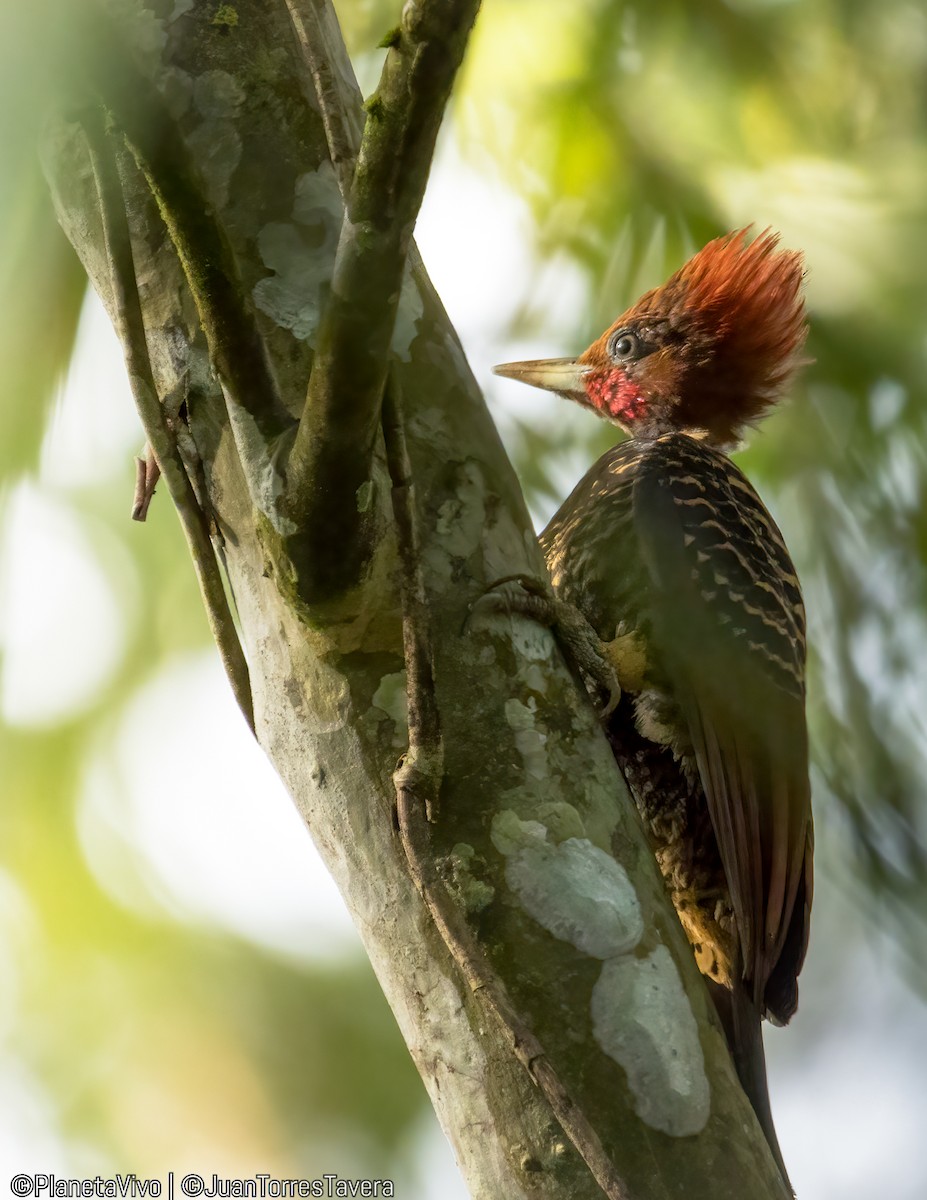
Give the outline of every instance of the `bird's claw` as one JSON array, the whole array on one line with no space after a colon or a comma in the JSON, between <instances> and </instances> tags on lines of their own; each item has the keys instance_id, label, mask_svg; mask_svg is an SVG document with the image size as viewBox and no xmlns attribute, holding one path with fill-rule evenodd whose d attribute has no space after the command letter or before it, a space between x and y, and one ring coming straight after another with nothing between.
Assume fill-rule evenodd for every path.
<instances>
[{"instance_id":1,"label":"bird's claw","mask_svg":"<svg viewBox=\"0 0 927 1200\"><path fill-rule=\"evenodd\" d=\"M521 574L515 574L495 580L488 588L471 606L465 629L469 630L474 619L482 615L526 616L548 626L553 626L552 609L554 598L550 586L537 578Z\"/></svg>"},{"instance_id":2,"label":"bird's claw","mask_svg":"<svg viewBox=\"0 0 927 1200\"><path fill-rule=\"evenodd\" d=\"M621 698L621 688L617 674L596 632L577 608L557 598L549 583L532 576L517 574L498 579L472 606L467 628L477 614L523 615L550 628L569 664L577 669L600 708L600 715L604 720L613 712Z\"/></svg>"},{"instance_id":3,"label":"bird's claw","mask_svg":"<svg viewBox=\"0 0 927 1200\"><path fill-rule=\"evenodd\" d=\"M608 718L620 702L622 691L618 675L593 627L575 607L554 597L555 613L551 628L567 658L579 669L600 710L600 716L603 720Z\"/></svg>"}]
</instances>

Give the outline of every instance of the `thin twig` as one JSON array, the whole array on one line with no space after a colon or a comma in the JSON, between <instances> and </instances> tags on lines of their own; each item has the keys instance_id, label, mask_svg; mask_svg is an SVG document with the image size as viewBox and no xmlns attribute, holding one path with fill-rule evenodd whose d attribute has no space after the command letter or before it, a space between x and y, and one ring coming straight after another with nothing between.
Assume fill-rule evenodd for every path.
<instances>
[{"instance_id":1,"label":"thin twig","mask_svg":"<svg viewBox=\"0 0 927 1200\"><path fill-rule=\"evenodd\" d=\"M102 112L94 107L86 114L83 125L87 137L99 199L107 253L110 261L114 306L131 386L150 447L174 501L192 555L208 619L235 697L253 732L254 721L249 672L227 598L210 533L208 519L200 507L160 403L150 360L122 185L114 152L104 128Z\"/></svg>"},{"instance_id":2,"label":"thin twig","mask_svg":"<svg viewBox=\"0 0 927 1200\"><path fill-rule=\"evenodd\" d=\"M287 492L291 519L310 537L320 540L320 552L333 543L346 548L357 544L367 519L356 502L357 490L368 481L380 423L381 404L407 252L425 188L439 126L480 0L408 0L387 56L377 93L367 104L367 116L359 156L348 196L329 300L322 317L306 401L287 468ZM322 85L320 102L330 106L332 101ZM345 135L332 131L337 151Z\"/></svg>"},{"instance_id":3,"label":"thin twig","mask_svg":"<svg viewBox=\"0 0 927 1200\"><path fill-rule=\"evenodd\" d=\"M413 485L396 383L390 379L384 399L383 422L401 570L404 651L407 675L409 750L394 776L399 830L413 880L441 936L472 991L478 993L500 1023L509 1046L539 1088L561 1126L609 1200L631 1200L631 1194L602 1145L601 1140L547 1056L542 1044L520 1016L436 868L429 828L429 815L436 811L443 775L443 745L440 718L435 696L429 611L422 571L417 522L414 515Z\"/></svg>"},{"instance_id":4,"label":"thin twig","mask_svg":"<svg viewBox=\"0 0 927 1200\"><path fill-rule=\"evenodd\" d=\"M145 522L160 474L160 469L150 447L146 444L143 456L136 457L136 480L131 513L132 519L141 522Z\"/></svg>"},{"instance_id":5,"label":"thin twig","mask_svg":"<svg viewBox=\"0 0 927 1200\"><path fill-rule=\"evenodd\" d=\"M348 197L361 137L361 125L351 119L353 115L346 104L332 66L333 54L342 53L347 57L329 0L285 0L294 30L312 79L325 131L329 154L342 195ZM337 39L338 45L330 44L333 37ZM360 109L360 91L356 92Z\"/></svg>"},{"instance_id":6,"label":"thin twig","mask_svg":"<svg viewBox=\"0 0 927 1200\"><path fill-rule=\"evenodd\" d=\"M285 0L295 32L312 79L326 137L327 146L342 197L348 199L361 140L362 124L355 120L355 109L333 75L331 63L335 54L347 54L334 11L328 0ZM407 253L409 263L416 275L417 286L437 299L413 238ZM361 94L356 82L352 95L357 101L357 109L361 110ZM381 47L392 46L396 31L380 43Z\"/></svg>"}]
</instances>

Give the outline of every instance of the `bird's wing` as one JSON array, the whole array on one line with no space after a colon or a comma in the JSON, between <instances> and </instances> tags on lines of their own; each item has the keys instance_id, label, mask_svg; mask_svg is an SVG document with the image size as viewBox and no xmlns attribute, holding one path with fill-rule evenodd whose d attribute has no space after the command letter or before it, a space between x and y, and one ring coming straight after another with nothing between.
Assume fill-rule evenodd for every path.
<instances>
[{"instance_id":1,"label":"bird's wing","mask_svg":"<svg viewBox=\"0 0 927 1200\"><path fill-rule=\"evenodd\" d=\"M778 528L747 481L725 456L686 436L672 435L653 442L636 473L633 497L634 524L649 577L653 645L688 730L729 886L738 929L744 978L751 981L756 1006L784 1022L797 1004L796 978L804 953L811 896L811 824L804 695L804 613L798 581Z\"/></svg>"}]
</instances>

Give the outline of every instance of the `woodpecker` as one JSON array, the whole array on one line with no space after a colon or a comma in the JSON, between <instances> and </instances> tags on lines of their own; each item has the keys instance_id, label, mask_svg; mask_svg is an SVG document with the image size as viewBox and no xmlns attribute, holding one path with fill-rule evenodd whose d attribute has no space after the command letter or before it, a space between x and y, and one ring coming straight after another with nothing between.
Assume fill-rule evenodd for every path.
<instances>
[{"instance_id":1,"label":"woodpecker","mask_svg":"<svg viewBox=\"0 0 927 1200\"><path fill-rule=\"evenodd\" d=\"M495 372L572 398L629 434L590 468L540 538L556 597L578 610L596 633L621 685L620 701L605 714L606 733L639 811L673 903L716 1004L741 1081L785 1176L770 1112L760 1020L786 1024L797 1007L797 979L808 945L813 843L805 704L805 619L800 586L782 535L760 498L727 454L780 397L801 361L806 332L800 254L778 249L778 237L769 230L751 242L744 229L710 242L662 286L648 292L579 357L504 364Z\"/></svg>"}]
</instances>

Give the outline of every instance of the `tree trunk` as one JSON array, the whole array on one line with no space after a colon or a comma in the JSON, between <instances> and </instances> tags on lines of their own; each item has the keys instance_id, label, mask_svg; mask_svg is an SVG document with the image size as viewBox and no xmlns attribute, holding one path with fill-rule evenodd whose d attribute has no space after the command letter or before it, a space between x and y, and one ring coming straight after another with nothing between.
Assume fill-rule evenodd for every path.
<instances>
[{"instance_id":1,"label":"tree trunk","mask_svg":"<svg viewBox=\"0 0 927 1200\"><path fill-rule=\"evenodd\" d=\"M304 409L311 368L339 359L338 330L364 342L331 275L352 236L363 260L377 215L341 222L364 113L334 14L322 0L244 0L231 6L187 0L148 11L123 0L93 30L99 58L48 133L43 158L60 220L125 342L132 340L112 227L104 222L106 190L91 127L102 104L122 188L154 387L186 476L168 478L175 500L191 484L197 510L187 528L207 596L216 561L205 562L195 526L200 518L228 575L248 670L224 647L241 695L249 676L256 735L285 782L340 888L474 1197L761 1198L787 1195L739 1086L708 998L591 705L544 628L518 616L471 614L471 607L500 576L547 577L521 493L453 330L412 249L391 343L392 382L412 483L415 562L397 541L393 489L400 486L377 420L359 487L349 473L366 427L353 424L353 387L334 391L332 413L304 438L300 512L277 503L291 484L285 457L325 406ZM400 837L394 767L407 746L408 572L415 568L428 611L419 617L434 695L409 694L414 714L424 704L440 722L441 761L424 765L439 784L423 841ZM412 69L412 47L466 35L440 26L452 4L409 1L386 70ZM141 410L151 413L138 339L125 347ZM389 133L389 75L366 117ZM370 296L389 303L373 268ZM282 420L265 394L271 386L286 411Z\"/></svg>"}]
</instances>

